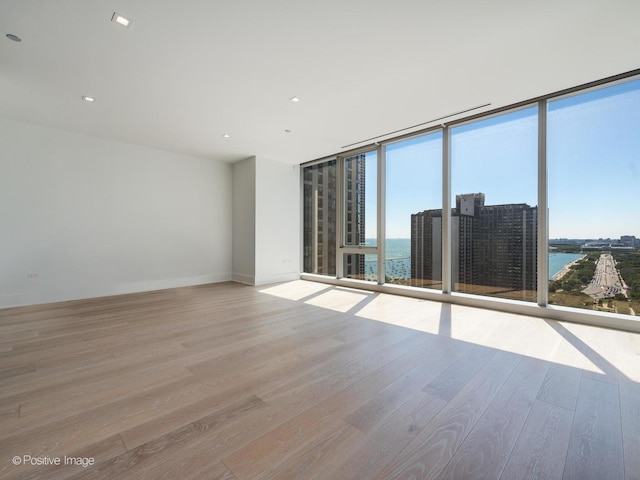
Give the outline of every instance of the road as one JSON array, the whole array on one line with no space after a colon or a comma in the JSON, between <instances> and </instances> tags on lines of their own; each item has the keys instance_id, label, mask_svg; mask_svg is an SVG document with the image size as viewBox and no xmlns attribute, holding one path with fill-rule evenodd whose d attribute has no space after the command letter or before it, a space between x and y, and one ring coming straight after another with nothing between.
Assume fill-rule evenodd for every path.
<instances>
[{"instance_id":1,"label":"road","mask_svg":"<svg viewBox=\"0 0 640 480\"><path fill-rule=\"evenodd\" d=\"M582 292L594 298L603 298L612 297L619 293L626 294L626 291L622 285L622 281L615 267L615 262L611 254L602 254L597 262L593 278L589 284Z\"/></svg>"}]
</instances>

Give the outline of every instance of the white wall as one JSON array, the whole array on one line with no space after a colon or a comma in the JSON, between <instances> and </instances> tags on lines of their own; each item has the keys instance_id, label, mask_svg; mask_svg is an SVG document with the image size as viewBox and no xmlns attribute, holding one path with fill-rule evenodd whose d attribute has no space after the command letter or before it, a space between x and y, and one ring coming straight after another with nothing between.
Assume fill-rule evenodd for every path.
<instances>
[{"instance_id":1,"label":"white wall","mask_svg":"<svg viewBox=\"0 0 640 480\"><path fill-rule=\"evenodd\" d=\"M233 246L232 277L234 281L250 284L255 284L255 233L256 197L255 193L256 179L256 157L251 157L233 164L233 222L232 233Z\"/></svg>"},{"instance_id":2,"label":"white wall","mask_svg":"<svg viewBox=\"0 0 640 480\"><path fill-rule=\"evenodd\" d=\"M100 296L222 281L231 279L232 173L230 165L200 158L105 140L0 118L0 307Z\"/></svg>"},{"instance_id":3,"label":"white wall","mask_svg":"<svg viewBox=\"0 0 640 480\"><path fill-rule=\"evenodd\" d=\"M300 271L299 267L301 242L300 237L300 174L298 165L292 165L264 158L259 156L256 160L256 266L255 281L257 285L291 280L299 278Z\"/></svg>"},{"instance_id":4,"label":"white wall","mask_svg":"<svg viewBox=\"0 0 640 480\"><path fill-rule=\"evenodd\" d=\"M299 167L260 157L251 157L233 165L233 280L249 284L258 285L291 280L299 278L300 236L300 186Z\"/></svg>"}]
</instances>

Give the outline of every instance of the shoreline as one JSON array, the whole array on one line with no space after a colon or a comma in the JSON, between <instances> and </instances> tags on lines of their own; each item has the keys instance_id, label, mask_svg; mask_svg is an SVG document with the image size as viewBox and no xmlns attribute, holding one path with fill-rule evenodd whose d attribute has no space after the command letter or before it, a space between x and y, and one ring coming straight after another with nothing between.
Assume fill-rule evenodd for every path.
<instances>
[{"instance_id":1,"label":"shoreline","mask_svg":"<svg viewBox=\"0 0 640 480\"><path fill-rule=\"evenodd\" d=\"M559 280L563 277L568 273L572 266L585 259L587 256L585 253L583 256L567 264L557 273L550 279L554 281Z\"/></svg>"}]
</instances>

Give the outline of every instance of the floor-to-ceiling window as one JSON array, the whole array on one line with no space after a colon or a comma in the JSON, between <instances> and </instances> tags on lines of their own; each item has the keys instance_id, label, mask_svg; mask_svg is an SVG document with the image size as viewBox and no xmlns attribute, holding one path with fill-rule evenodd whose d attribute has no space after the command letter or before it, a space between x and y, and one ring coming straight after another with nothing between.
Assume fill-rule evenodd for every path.
<instances>
[{"instance_id":1,"label":"floor-to-ceiling window","mask_svg":"<svg viewBox=\"0 0 640 480\"><path fill-rule=\"evenodd\" d=\"M438 131L428 135L424 135L385 145L386 169L386 230L385 253L385 279L387 283L437 289L442 289L442 254L441 250L442 234L442 133Z\"/></svg>"},{"instance_id":2,"label":"floor-to-ceiling window","mask_svg":"<svg viewBox=\"0 0 640 480\"><path fill-rule=\"evenodd\" d=\"M640 315L640 159L640 79L571 95L548 102L548 152L547 156L548 174L550 269L549 300L552 304L624 314Z\"/></svg>"},{"instance_id":3,"label":"floor-to-ceiling window","mask_svg":"<svg viewBox=\"0 0 640 480\"><path fill-rule=\"evenodd\" d=\"M373 253L359 253L357 252L377 247L377 182L378 160L377 150L370 150L357 154L348 156L341 161L343 166L342 223L342 238L341 247L343 264L341 276L360 280L377 281L377 255Z\"/></svg>"},{"instance_id":4,"label":"floor-to-ceiling window","mask_svg":"<svg viewBox=\"0 0 640 480\"><path fill-rule=\"evenodd\" d=\"M455 127L451 131L451 263L452 291L530 301L536 301L537 227L538 223L537 198L537 107L531 107Z\"/></svg>"},{"instance_id":5,"label":"floor-to-ceiling window","mask_svg":"<svg viewBox=\"0 0 640 480\"><path fill-rule=\"evenodd\" d=\"M620 76L613 82L595 82L587 88L573 89L468 120L462 119L400 139L392 139L304 167L304 271L333 277L372 281L406 292L397 286L418 287L407 291L428 298L443 292L452 301L468 302L489 297L526 302L498 302L527 309L557 305L573 309L546 309L561 318L580 309L616 314L615 321L640 315L640 79Z\"/></svg>"}]
</instances>

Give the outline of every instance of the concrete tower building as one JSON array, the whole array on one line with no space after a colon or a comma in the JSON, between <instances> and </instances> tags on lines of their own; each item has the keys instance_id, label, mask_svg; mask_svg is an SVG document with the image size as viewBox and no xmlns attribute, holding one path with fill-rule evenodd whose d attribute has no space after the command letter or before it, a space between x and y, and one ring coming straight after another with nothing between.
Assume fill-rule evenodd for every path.
<instances>
[{"instance_id":1,"label":"concrete tower building","mask_svg":"<svg viewBox=\"0 0 640 480\"><path fill-rule=\"evenodd\" d=\"M475 287L484 286L533 291L537 288L536 264L537 258L537 208L524 204L485 205L485 195L481 193L456 195L456 206L452 211L451 233L452 243L452 281L457 292L479 293ZM412 257L411 261L412 285L420 286L424 279L441 279L442 259L441 245L442 231L442 210L436 209L412 214L411 247Z\"/></svg>"}]
</instances>

